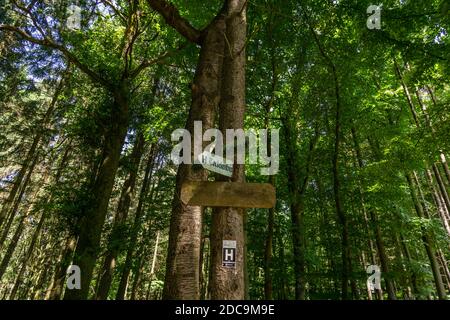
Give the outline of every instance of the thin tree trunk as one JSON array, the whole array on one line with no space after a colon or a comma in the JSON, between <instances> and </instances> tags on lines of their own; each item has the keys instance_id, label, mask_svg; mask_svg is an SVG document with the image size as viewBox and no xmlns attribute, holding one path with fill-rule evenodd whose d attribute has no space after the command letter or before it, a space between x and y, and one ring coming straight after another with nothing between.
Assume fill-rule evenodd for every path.
<instances>
[{"instance_id":1,"label":"thin tree trunk","mask_svg":"<svg viewBox=\"0 0 450 320\"><path fill-rule=\"evenodd\" d=\"M54 273L49 287L46 293L45 298L47 300L60 300L65 286L66 269L72 260L74 251L75 251L77 239L74 235L69 235L67 238L59 257L57 266Z\"/></svg>"},{"instance_id":2,"label":"thin tree trunk","mask_svg":"<svg viewBox=\"0 0 450 320\"><path fill-rule=\"evenodd\" d=\"M438 258L439 260L443 270L443 274L445 275L445 281L447 285L448 292L450 293L450 271L444 254L441 249L439 249L437 250Z\"/></svg>"},{"instance_id":3,"label":"thin tree trunk","mask_svg":"<svg viewBox=\"0 0 450 320\"><path fill-rule=\"evenodd\" d=\"M441 194L448 212L450 212L450 199L442 179L439 171L436 164L433 164L432 167L433 172L437 182Z\"/></svg>"},{"instance_id":4,"label":"thin tree trunk","mask_svg":"<svg viewBox=\"0 0 450 320\"><path fill-rule=\"evenodd\" d=\"M267 231L265 243L264 264L264 295L266 300L273 300L273 278L272 274L273 264L273 244L274 240L275 208L268 208L268 218ZM265 105L265 128L270 128L270 115L275 98L275 92L277 88L278 79L278 75L276 61L276 53L275 42L273 38L273 8L271 9L268 27L269 39L270 43L272 44L270 48L271 64L272 69L271 72L272 77L271 86L271 92L270 97ZM271 158L271 136L268 134L268 146L267 155ZM275 175L270 175L268 181L268 182L275 187Z\"/></svg>"},{"instance_id":5,"label":"thin tree trunk","mask_svg":"<svg viewBox=\"0 0 450 320\"><path fill-rule=\"evenodd\" d=\"M286 273L285 258L283 238L281 232L279 224L275 224L275 233L277 241L274 247L279 250L276 250L277 254L277 261L279 265L279 270L280 274L279 275L280 283L278 288L277 293L278 300L287 300L286 284L286 280L287 276Z\"/></svg>"},{"instance_id":6,"label":"thin tree trunk","mask_svg":"<svg viewBox=\"0 0 450 320\"><path fill-rule=\"evenodd\" d=\"M362 264L363 269L365 269L368 264L367 261L364 250L363 252L362 250L361 254L361 258ZM370 287L369 282L367 282L367 294L368 300L373 300L372 293L372 291Z\"/></svg>"},{"instance_id":7,"label":"thin tree trunk","mask_svg":"<svg viewBox=\"0 0 450 320\"><path fill-rule=\"evenodd\" d=\"M38 160L38 156L36 155L31 165L28 173L24 181L13 207L10 212L10 215L6 224L4 227L2 235L0 241L0 250L4 244L11 227L12 224L17 213L19 206L20 205L24 194L27 189L32 176L32 174L36 165Z\"/></svg>"},{"instance_id":8,"label":"thin tree trunk","mask_svg":"<svg viewBox=\"0 0 450 320\"><path fill-rule=\"evenodd\" d=\"M11 240L4 256L1 262L0 267L0 280L1 280L6 270L10 260L18 243L19 239L22 234L24 227L24 221L27 216L27 214L23 214L19 219L17 228Z\"/></svg>"},{"instance_id":9,"label":"thin tree trunk","mask_svg":"<svg viewBox=\"0 0 450 320\"><path fill-rule=\"evenodd\" d=\"M40 124L39 128L34 137L31 146L19 171L17 175L14 180L13 186L7 198L4 203L0 212L0 227L1 227L7 215L10 210L16 196L19 190L25 176L27 170L29 169L28 176L30 176L33 170L34 166L32 164L30 169L29 165L32 160L36 158L35 154L38 147L45 131L46 127L49 122L57 103L58 98L63 88L64 84L63 77L59 82L53 95L52 100L49 107L46 112ZM28 177L23 185L22 189L26 188ZM19 200L21 197L19 195Z\"/></svg>"},{"instance_id":10,"label":"thin tree trunk","mask_svg":"<svg viewBox=\"0 0 450 320\"><path fill-rule=\"evenodd\" d=\"M441 163L443 167L447 180L447 183L450 184L450 171L446 158L446 157L441 151L440 157ZM425 85L426 89L427 90L432 102L433 102L434 107L437 107L437 104L435 96L433 93L432 89L427 85L426 87ZM429 121L429 125L432 130L434 131L432 126L431 121ZM419 100L420 102L420 98L419 96Z\"/></svg>"},{"instance_id":11,"label":"thin tree trunk","mask_svg":"<svg viewBox=\"0 0 450 320\"><path fill-rule=\"evenodd\" d=\"M447 179L447 183L450 184L450 170L445 156L442 152L440 155L440 157L441 163L445 173Z\"/></svg>"},{"instance_id":12,"label":"thin tree trunk","mask_svg":"<svg viewBox=\"0 0 450 320\"><path fill-rule=\"evenodd\" d=\"M203 293L204 293L205 282L207 282L205 276L204 278L205 271L204 273L205 261L205 256L207 255L206 246L207 235L206 232L206 224L202 224L202 238L200 248L199 276L200 296L200 300L204 299ZM205 211L202 214L205 215ZM203 216L202 220L204 220L204 216Z\"/></svg>"},{"instance_id":13,"label":"thin tree trunk","mask_svg":"<svg viewBox=\"0 0 450 320\"><path fill-rule=\"evenodd\" d=\"M33 252L34 247L41 230L46 217L46 213L45 210L42 214L35 231L28 249L21 263L22 263L20 270L16 277L16 280L13 287L9 297L9 299L13 300L21 283L21 279L26 269L27 263Z\"/></svg>"},{"instance_id":14,"label":"thin tree trunk","mask_svg":"<svg viewBox=\"0 0 450 320\"><path fill-rule=\"evenodd\" d=\"M130 159L130 166L128 176L123 185L119 201L113 226L110 237L108 249L105 255L103 266L101 270L99 284L95 298L98 300L103 300L107 299L109 290L111 285L117 256L121 250L121 246L125 237L123 233L129 210L134 192L140 162L144 148L144 137L142 133L138 133L136 139Z\"/></svg>"},{"instance_id":15,"label":"thin tree trunk","mask_svg":"<svg viewBox=\"0 0 450 320\"><path fill-rule=\"evenodd\" d=\"M446 300L446 295L438 263L436 258L435 249L429 233L423 230L422 238L430 263L435 283L436 289L439 299ZM414 187L413 181L410 175L406 175L406 177L410 190L415 209L419 217L424 218L425 216L424 210L420 202Z\"/></svg>"},{"instance_id":16,"label":"thin tree trunk","mask_svg":"<svg viewBox=\"0 0 450 320\"><path fill-rule=\"evenodd\" d=\"M308 152L306 156L306 169L302 176L298 166L298 154L296 146L294 126L291 119L282 116L282 123L285 139L287 164L288 186L290 197L290 208L292 227L291 231L293 244L294 258L295 290L295 298L298 300L304 300L306 291L306 267L305 254L306 246L305 241L304 218L304 210L303 201L309 179L310 171L313 157L313 153L318 137L317 129L314 136L310 140ZM297 83L293 84L294 90L292 99L297 99ZM288 110L287 114L293 113L292 101Z\"/></svg>"},{"instance_id":17,"label":"thin tree trunk","mask_svg":"<svg viewBox=\"0 0 450 320\"><path fill-rule=\"evenodd\" d=\"M142 241L140 242L140 246L136 254L138 262L137 264L138 266L134 275L134 279L132 287L130 296L130 300L135 300L137 295L138 290L141 283L142 274L144 271L147 261L146 257L149 255L150 250L150 246L148 240L152 235L152 223L151 220L146 228L143 232ZM159 192L155 195L154 199L158 199ZM151 213L148 213L147 216L151 218ZM146 209L149 211L151 209ZM153 199L153 196L150 197Z\"/></svg>"},{"instance_id":18,"label":"thin tree trunk","mask_svg":"<svg viewBox=\"0 0 450 320\"><path fill-rule=\"evenodd\" d=\"M22 265L18 274L14 285L10 294L9 299L14 299L14 298L21 283L21 279L27 267L27 264L33 253L34 248L44 223L48 215L48 211L44 210L39 221L35 231L33 235L28 249L24 255L22 261ZM55 183L58 183L62 174L62 173L65 168L71 148L70 142L65 150L63 154L54 179ZM45 203L52 203L52 197L50 194L50 198Z\"/></svg>"},{"instance_id":19,"label":"thin tree trunk","mask_svg":"<svg viewBox=\"0 0 450 320\"><path fill-rule=\"evenodd\" d=\"M444 228L447 232L447 233L450 237L450 226L449 224L450 218L447 211L446 207L443 202L441 195L436 188L430 171L428 168L426 171L426 175L428 182L429 185L431 189L433 198L436 205L437 210L443 224Z\"/></svg>"},{"instance_id":20,"label":"thin tree trunk","mask_svg":"<svg viewBox=\"0 0 450 320\"><path fill-rule=\"evenodd\" d=\"M274 211L276 211L272 208L268 210L268 223L267 234L265 244L265 256L264 258L265 262L264 267L265 271L264 274L265 278L264 279L264 284L265 300L273 300L273 290L272 267L273 245L274 221Z\"/></svg>"},{"instance_id":21,"label":"thin tree trunk","mask_svg":"<svg viewBox=\"0 0 450 320\"><path fill-rule=\"evenodd\" d=\"M379 226L377 213L372 209L369 210L370 219L375 228L374 232L378 255L381 263L381 268L383 273L389 273L389 269L383 241L382 239L380 226ZM363 160L358 138L357 136L356 129L352 126L351 131L357 158L359 168L362 169L364 166ZM390 300L395 300L396 298L393 286L391 280L385 277L386 287L388 292L388 296ZM364 198L364 194L360 188L362 205L364 216L365 224L368 231L368 221ZM371 252L372 258L372 264L375 265L375 258L373 255L373 245L372 241L369 236L369 248ZM380 289L375 289L378 297L381 301L384 298ZM370 235L369 231L368 235Z\"/></svg>"},{"instance_id":22,"label":"thin tree trunk","mask_svg":"<svg viewBox=\"0 0 450 320\"><path fill-rule=\"evenodd\" d=\"M409 265L411 265L413 260L410 251L407 246L402 234L399 235L400 239L399 238L402 250L407 260ZM411 270L410 280L413 292L413 295L415 299L415 295L419 292L417 282L417 275L415 271Z\"/></svg>"},{"instance_id":23,"label":"thin tree trunk","mask_svg":"<svg viewBox=\"0 0 450 320\"><path fill-rule=\"evenodd\" d=\"M403 78L402 73L394 56L394 64L397 75L402 86L404 92L407 99L408 105L413 116L416 127L420 129L420 123L417 116L416 109L412 100L408 87ZM446 206L448 211L450 212L450 199L436 164L432 165L433 172L438 183L440 191L443 197ZM430 121L426 118L428 126L433 133L433 129ZM420 105L423 106L419 95L417 95L418 100ZM427 115L425 112L425 117Z\"/></svg>"},{"instance_id":24,"label":"thin tree trunk","mask_svg":"<svg viewBox=\"0 0 450 320\"><path fill-rule=\"evenodd\" d=\"M17 227L15 232L10 242L6 252L4 256L0 265L0 281L3 276L17 246L20 238L25 227L25 222L26 218L30 216L34 212L36 203L42 194L44 189L41 185L36 191L33 196L34 203L29 204L28 210L22 214L19 218L17 222ZM44 175L42 178L42 185L45 185L48 181L49 174L49 170L46 170ZM32 170L30 170L29 174L26 179L26 183L30 177ZM33 162L32 169L36 163L37 158ZM22 190L20 195L18 201L19 201L22 195L24 190ZM17 211L17 206L15 206L14 211Z\"/></svg>"},{"instance_id":25,"label":"thin tree trunk","mask_svg":"<svg viewBox=\"0 0 450 320\"><path fill-rule=\"evenodd\" d=\"M158 248L160 236L160 232L158 230L157 232L156 239L154 249L151 267L150 273L149 288L149 293L151 293L151 287L154 276L158 253Z\"/></svg>"},{"instance_id":26,"label":"thin tree trunk","mask_svg":"<svg viewBox=\"0 0 450 320\"><path fill-rule=\"evenodd\" d=\"M129 91L126 84L122 83L120 87L114 91L114 96L115 102L111 114L111 124L105 136L102 159L93 185L91 191L89 205L84 207L79 225L80 234L74 256L74 264L79 266L81 271L81 289L77 290L66 290L64 300L87 299L90 291L90 285L100 243L101 234L107 211L110 197L119 163L120 155L127 131L128 123L128 100Z\"/></svg>"},{"instance_id":27,"label":"thin tree trunk","mask_svg":"<svg viewBox=\"0 0 450 320\"><path fill-rule=\"evenodd\" d=\"M383 240L382 239L381 231L377 217L374 210L370 210L371 219L374 224L375 228L375 234L377 247L380 261L383 274L384 273L389 273L390 269L388 264L388 260ZM389 300L396 300L396 296L394 287L393 283L391 279L385 277L386 288L388 295Z\"/></svg>"},{"instance_id":28,"label":"thin tree trunk","mask_svg":"<svg viewBox=\"0 0 450 320\"><path fill-rule=\"evenodd\" d=\"M210 258L209 251L210 253L209 235L204 235L203 239L204 243L204 254L201 272L202 274L201 293L200 300L203 300L207 299L208 295L209 279L209 264Z\"/></svg>"},{"instance_id":29,"label":"thin tree trunk","mask_svg":"<svg viewBox=\"0 0 450 320\"><path fill-rule=\"evenodd\" d=\"M403 245L398 234L397 233L394 237L395 239L396 249L398 257L400 258L402 271L403 273L407 273L408 271L406 265L402 262L408 259L407 258L402 247ZM405 295L408 300L412 300L414 298L412 288L409 283L406 283L409 281L409 277L407 277L402 285L404 294L403 296L405 299Z\"/></svg>"},{"instance_id":30,"label":"thin tree trunk","mask_svg":"<svg viewBox=\"0 0 450 320\"><path fill-rule=\"evenodd\" d=\"M154 166L156 161L156 156L158 152L156 144L153 144L149 155L145 170L144 177L141 188L138 203L135 214L127 251L125 262L123 266L118 289L116 295L115 300L124 300L128 284L129 275L131 270L132 261L135 249L137 243L137 239L142 217L145 198L147 195L149 185L152 179ZM153 193L154 188L152 188Z\"/></svg>"},{"instance_id":31,"label":"thin tree trunk","mask_svg":"<svg viewBox=\"0 0 450 320\"><path fill-rule=\"evenodd\" d=\"M341 145L342 134L341 129L341 104L339 80L337 74L336 66L327 54L322 46L316 33L309 22L309 18L307 16L308 25L318 48L322 56L329 68L333 77L336 108L335 109L335 122L334 149L332 163L333 186L333 190L337 217L342 229L341 230L342 252L342 284L341 289L342 299L344 300L348 299L348 284L352 270L352 264L351 251L349 239L349 234L348 221L342 201L341 192L341 184L339 174L339 156Z\"/></svg>"},{"instance_id":32,"label":"thin tree trunk","mask_svg":"<svg viewBox=\"0 0 450 320\"><path fill-rule=\"evenodd\" d=\"M408 105L412 114L414 122L418 128L419 126L420 128L420 124L416 110L413 103L411 95L407 86L404 81L402 73L394 56L394 65L396 73L399 79L406 97L407 99Z\"/></svg>"}]
</instances>

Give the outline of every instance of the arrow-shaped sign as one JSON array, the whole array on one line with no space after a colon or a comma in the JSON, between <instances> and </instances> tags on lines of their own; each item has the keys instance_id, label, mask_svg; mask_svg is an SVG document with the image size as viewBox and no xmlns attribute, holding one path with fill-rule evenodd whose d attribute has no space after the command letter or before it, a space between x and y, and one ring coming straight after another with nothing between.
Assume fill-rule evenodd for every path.
<instances>
[{"instance_id":1,"label":"arrow-shaped sign","mask_svg":"<svg viewBox=\"0 0 450 320\"><path fill-rule=\"evenodd\" d=\"M257 208L270 208L274 207L276 200L275 188L271 184L265 183L250 183L228 182L191 181L188 181L182 184L181 195L181 201L185 204L195 206L226 207Z\"/></svg>"}]
</instances>

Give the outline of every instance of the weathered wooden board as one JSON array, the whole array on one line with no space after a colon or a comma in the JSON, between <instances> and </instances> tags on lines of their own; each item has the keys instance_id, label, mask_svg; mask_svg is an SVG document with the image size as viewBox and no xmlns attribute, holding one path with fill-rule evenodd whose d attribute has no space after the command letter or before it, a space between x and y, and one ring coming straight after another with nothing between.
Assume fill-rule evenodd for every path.
<instances>
[{"instance_id":1,"label":"weathered wooden board","mask_svg":"<svg viewBox=\"0 0 450 320\"><path fill-rule=\"evenodd\" d=\"M182 184L181 199L184 204L199 206L222 207L258 208L270 208L274 207L276 200L275 189L271 184L265 183L249 183L227 182L197 182L192 181Z\"/></svg>"}]
</instances>

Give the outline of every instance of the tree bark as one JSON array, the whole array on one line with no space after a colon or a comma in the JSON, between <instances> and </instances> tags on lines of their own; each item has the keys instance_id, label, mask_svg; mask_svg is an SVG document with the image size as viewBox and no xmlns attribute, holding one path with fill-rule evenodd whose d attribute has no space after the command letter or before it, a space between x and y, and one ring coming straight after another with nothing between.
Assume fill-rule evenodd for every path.
<instances>
[{"instance_id":1,"label":"tree bark","mask_svg":"<svg viewBox=\"0 0 450 320\"><path fill-rule=\"evenodd\" d=\"M18 218L16 230L9 244L6 252L1 262L0 267L0 280L1 280L17 246L20 238L25 227L25 222L26 218L30 216L34 212L36 203L42 194L44 188L42 186L48 182L49 170L46 170L43 176L41 181L41 185L37 189L32 197L34 202L30 204L26 212L25 212ZM26 179L27 181L32 171L32 169ZM32 168L34 167L35 162L37 158L35 158ZM17 208L14 209L17 210Z\"/></svg>"},{"instance_id":2,"label":"tree bark","mask_svg":"<svg viewBox=\"0 0 450 320\"><path fill-rule=\"evenodd\" d=\"M81 289L66 290L64 300L87 299L90 291L90 284L99 248L102 229L105 219L117 169L119 164L120 155L128 127L129 112L128 107L129 91L126 83L122 83L114 92L114 102L113 109L111 113L111 124L105 136L102 158L91 192L91 198L88 206L83 208L82 216L79 226L80 232L74 256L73 264L78 265L81 271Z\"/></svg>"},{"instance_id":3,"label":"tree bark","mask_svg":"<svg viewBox=\"0 0 450 320\"><path fill-rule=\"evenodd\" d=\"M418 117L415 107L413 103L412 98L407 85L406 84L403 78L403 75L395 58L394 56L394 65L396 73L402 86L404 92L407 99L408 105L412 114L414 122L417 127L420 127L420 123Z\"/></svg>"},{"instance_id":4,"label":"tree bark","mask_svg":"<svg viewBox=\"0 0 450 320\"><path fill-rule=\"evenodd\" d=\"M77 239L74 235L69 235L66 239L65 243L63 247L60 255L58 259L58 263L52 278L49 288L48 288L45 296L45 300L60 300L65 286L66 269L72 260L74 251L75 251Z\"/></svg>"},{"instance_id":5,"label":"tree bark","mask_svg":"<svg viewBox=\"0 0 450 320\"><path fill-rule=\"evenodd\" d=\"M382 266L381 268L383 273L388 273L389 271L384 245L381 234L381 230L379 226L377 212L370 208L369 213L370 219L375 228L375 240L377 248L378 255ZM364 194L360 186L360 188L362 207L366 228L369 240L369 246L371 257L371 261L374 266L376 264L375 260L373 244L372 240L370 237L369 221L368 220ZM355 127L352 126L351 131L359 169L362 169L364 166L361 150L357 134ZM392 283L390 279L385 278L386 286L388 291L388 295L389 299L396 300L395 294ZM375 289L378 299L383 300L382 289Z\"/></svg>"},{"instance_id":6,"label":"tree bark","mask_svg":"<svg viewBox=\"0 0 450 320\"><path fill-rule=\"evenodd\" d=\"M449 220L450 222L450 217L447 210L440 193L438 191L435 186L431 173L429 169L426 170L426 175L430 189L431 189L432 194L437 210L443 224L444 228L449 236L450 236L450 227Z\"/></svg>"},{"instance_id":7,"label":"tree bark","mask_svg":"<svg viewBox=\"0 0 450 320\"><path fill-rule=\"evenodd\" d=\"M103 300L107 299L109 290L112 282L113 274L116 263L116 259L122 247L125 236L124 235L124 229L135 188L136 180L139 169L139 165L144 148L144 135L140 132L136 135L136 140L130 157L129 172L128 176L123 185L110 237L108 249L105 256L98 287L95 298L98 300Z\"/></svg>"},{"instance_id":8,"label":"tree bark","mask_svg":"<svg viewBox=\"0 0 450 320\"><path fill-rule=\"evenodd\" d=\"M122 270L120 280L115 299L118 300L124 300L125 298L133 257L137 243L138 234L142 219L144 204L153 175L153 170L157 161L157 156L158 150L156 144L152 144L150 153L147 161L143 180L139 196L138 205L135 214L133 224L131 229L129 242L127 249L126 258ZM150 191L153 192L154 188Z\"/></svg>"},{"instance_id":9,"label":"tree bark","mask_svg":"<svg viewBox=\"0 0 450 320\"><path fill-rule=\"evenodd\" d=\"M155 243L152 260L150 272L149 287L149 293L151 293L151 287L155 272L156 265L158 254L158 249L160 236L160 232L158 231L157 231Z\"/></svg>"},{"instance_id":10,"label":"tree bark","mask_svg":"<svg viewBox=\"0 0 450 320\"><path fill-rule=\"evenodd\" d=\"M49 212L44 210L39 221L28 248L22 260L22 265L18 274L14 285L10 294L9 299L13 300L22 281L21 279L26 271L27 264L33 253L33 251L42 228L46 220ZM55 183L58 183L67 163L69 157L69 153L71 149L70 142L64 152L58 166L58 169L54 178ZM52 203L52 197L51 194L46 203Z\"/></svg>"},{"instance_id":11,"label":"tree bark","mask_svg":"<svg viewBox=\"0 0 450 320\"><path fill-rule=\"evenodd\" d=\"M430 263L435 283L436 289L439 299L444 300L446 299L446 295L437 259L433 242L429 234L426 230L422 230L422 240L424 244ZM415 189L414 186L413 180L408 173L406 176L414 206L418 216L421 218L425 218L424 209L421 204Z\"/></svg>"},{"instance_id":12,"label":"tree bark","mask_svg":"<svg viewBox=\"0 0 450 320\"><path fill-rule=\"evenodd\" d=\"M13 207L11 210L10 215L7 222L2 231L3 231L0 241L0 249L2 248L3 244L4 244L13 222L22 199L25 192L28 188L29 181L31 180L31 177L38 160L38 155L36 155L31 165L27 175L24 181Z\"/></svg>"},{"instance_id":13,"label":"tree bark","mask_svg":"<svg viewBox=\"0 0 450 320\"><path fill-rule=\"evenodd\" d=\"M445 281L447 286L447 290L450 294L450 270L444 254L441 249L439 249L437 250L438 260L442 267Z\"/></svg>"},{"instance_id":14,"label":"tree bark","mask_svg":"<svg viewBox=\"0 0 450 320\"><path fill-rule=\"evenodd\" d=\"M445 187L445 185L441 177L440 173L436 164L433 164L432 167L433 172L435 177L441 194L448 212L450 212L450 200L449 196Z\"/></svg>"},{"instance_id":15,"label":"tree bark","mask_svg":"<svg viewBox=\"0 0 450 320\"><path fill-rule=\"evenodd\" d=\"M175 192L173 200L169 234L168 254L167 256L165 282L163 294L163 299L200 299L199 276L200 248L202 224L202 207L185 205L181 201L181 186L186 181L204 181L207 177L207 173L203 168L182 163L178 168ZM214 120L214 113L220 99L220 79L223 55L225 44L224 38L225 24L222 10L214 20L203 32L203 39L200 54L192 87L192 102L185 128L193 135L194 121L202 121L204 131L212 127Z\"/></svg>"},{"instance_id":16,"label":"tree bark","mask_svg":"<svg viewBox=\"0 0 450 320\"><path fill-rule=\"evenodd\" d=\"M211 228L211 251L210 284L211 299L232 300L245 298L245 249L244 218L245 212L244 208L225 207L213 208ZM247 2L243 0L226 0L226 28L225 35L227 44L223 51L224 56L222 74L219 128L223 133L227 129L242 129L244 124L245 104L245 98L246 26L246 8ZM227 268L222 265L222 250L223 240L236 240L235 263L235 268ZM236 164L236 154L234 158L233 174L230 180L234 182L245 182L244 165ZM217 177L216 180L227 181L224 177Z\"/></svg>"},{"instance_id":17,"label":"tree bark","mask_svg":"<svg viewBox=\"0 0 450 320\"><path fill-rule=\"evenodd\" d=\"M306 297L306 262L305 258L306 244L304 225L304 198L310 176L310 171L312 163L314 149L319 136L316 128L315 136L311 137L308 150L306 155L305 170L300 170L298 157L299 155L296 139L295 121L292 117L295 111L295 106L297 106L298 92L300 85L300 76L296 74L292 86L292 96L286 112L286 116L281 117L282 123L282 127L285 139L285 153L287 166L288 186L290 203L291 227L292 240L294 255L295 293L295 299L303 301ZM298 64L300 66L303 62L303 57Z\"/></svg>"},{"instance_id":18,"label":"tree bark","mask_svg":"<svg viewBox=\"0 0 450 320\"><path fill-rule=\"evenodd\" d=\"M50 105L45 114L33 139L31 146L19 171L17 175L14 180L13 186L7 198L3 204L2 208L0 212L0 227L1 227L7 215L10 210L19 189L25 176L27 170L29 169L29 176L32 172L34 167L32 164L30 170L29 167L31 161L36 158L35 154L38 147L40 143L46 128L54 111L60 94L63 88L65 80L61 79L58 84L52 98ZM21 188L25 188L28 182L24 182L24 186ZM21 197L19 195L19 200Z\"/></svg>"}]
</instances>

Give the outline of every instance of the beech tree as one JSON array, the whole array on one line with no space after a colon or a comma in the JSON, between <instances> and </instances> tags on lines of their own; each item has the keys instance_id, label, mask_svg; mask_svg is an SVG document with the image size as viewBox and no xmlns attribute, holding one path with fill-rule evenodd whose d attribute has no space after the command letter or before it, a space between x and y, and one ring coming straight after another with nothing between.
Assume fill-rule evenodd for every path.
<instances>
[{"instance_id":1,"label":"beech tree","mask_svg":"<svg viewBox=\"0 0 450 320\"><path fill-rule=\"evenodd\" d=\"M57 1L9 0L0 3L0 251L0 298L5 299L137 299L352 299L357 300L448 299L450 295L450 239L449 100L449 1L384 1L375 24L367 11L371 1L216 0L212 1L150 0ZM225 135L226 130L269 129L267 144L259 143L259 154L279 157L279 171L264 176L260 170L265 161L239 163L235 154L230 177L213 171L200 163L174 163L172 156L176 128L189 131L192 150L183 150L183 158L192 158L214 141L195 142L198 121L202 124L201 136L211 128L223 132L225 146L236 143ZM199 182L235 186L262 182L277 189L273 208L212 207L183 201L184 185ZM81 289L67 288L67 270L72 264L81 269ZM236 243L234 263L225 262L224 240ZM380 269L379 287L372 289L367 267ZM215 198L206 187L199 191L205 200L225 200L226 190ZM274 131L279 130L279 153L271 148ZM258 194L235 195L245 203Z\"/></svg>"}]
</instances>

